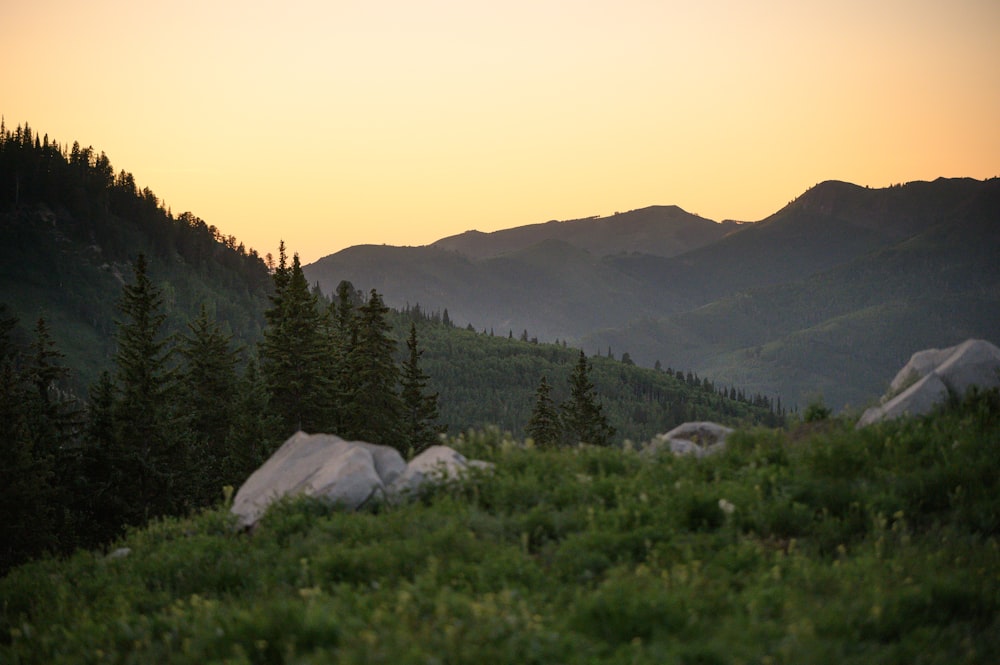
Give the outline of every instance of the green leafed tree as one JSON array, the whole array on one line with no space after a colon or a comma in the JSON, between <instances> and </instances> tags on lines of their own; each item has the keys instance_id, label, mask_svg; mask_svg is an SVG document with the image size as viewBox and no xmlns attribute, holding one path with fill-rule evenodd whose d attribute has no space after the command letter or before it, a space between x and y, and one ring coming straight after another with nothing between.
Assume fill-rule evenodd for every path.
<instances>
[{"instance_id":1,"label":"green leafed tree","mask_svg":"<svg viewBox=\"0 0 1000 665\"><path fill-rule=\"evenodd\" d=\"M418 345L417 332L415 323L411 322L407 345L408 355L402 366L401 377L401 389L400 393L403 405L404 419L404 436L411 455L419 453L436 442L441 428L436 424L439 417L438 402L438 394L427 392L428 378L420 366L420 358L423 352Z\"/></svg>"},{"instance_id":2,"label":"green leafed tree","mask_svg":"<svg viewBox=\"0 0 1000 665\"><path fill-rule=\"evenodd\" d=\"M562 406L563 422L567 436L571 443L584 443L601 446L609 445L615 430L609 424L597 399L595 389L590 377L591 367L585 354L581 349L578 361L570 377L570 397Z\"/></svg>"},{"instance_id":3,"label":"green leafed tree","mask_svg":"<svg viewBox=\"0 0 1000 665\"><path fill-rule=\"evenodd\" d=\"M551 398L551 389L546 376L542 376L536 392L536 401L530 419L526 428L526 432L534 441L537 446L547 448L558 446L562 439L562 424L560 418L559 410Z\"/></svg>"}]
</instances>

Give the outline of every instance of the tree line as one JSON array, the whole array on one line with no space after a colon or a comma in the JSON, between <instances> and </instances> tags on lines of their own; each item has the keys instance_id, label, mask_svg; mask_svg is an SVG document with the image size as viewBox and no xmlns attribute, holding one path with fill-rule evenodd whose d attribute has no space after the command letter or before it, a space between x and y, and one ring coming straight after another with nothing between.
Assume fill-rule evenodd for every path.
<instances>
[{"instance_id":1,"label":"tree line","mask_svg":"<svg viewBox=\"0 0 1000 665\"><path fill-rule=\"evenodd\" d=\"M404 362L395 362L396 346L381 297L374 289L365 300L348 282L341 283L335 302L324 301L308 289L297 255L289 266L282 246L263 338L254 349L238 348L203 306L182 335L164 334L163 294L150 279L148 262L141 253L134 263L132 280L121 289L113 368L102 373L84 401L65 389L69 372L43 318L38 320L32 341L18 340L15 320L3 307L0 324L0 571L45 551L65 552L110 542L125 526L139 525L156 516L183 514L221 500L224 487L236 487L272 454L278 444L299 429L334 432L343 437L393 446L409 457L438 440L437 395L428 391L415 326L411 327Z\"/></svg>"}]
</instances>

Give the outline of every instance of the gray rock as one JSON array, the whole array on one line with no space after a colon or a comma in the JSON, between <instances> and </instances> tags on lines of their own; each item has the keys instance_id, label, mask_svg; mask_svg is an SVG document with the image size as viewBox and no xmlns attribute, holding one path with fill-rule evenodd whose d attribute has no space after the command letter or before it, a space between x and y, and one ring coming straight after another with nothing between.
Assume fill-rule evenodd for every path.
<instances>
[{"instance_id":1,"label":"gray rock","mask_svg":"<svg viewBox=\"0 0 1000 665\"><path fill-rule=\"evenodd\" d=\"M409 494L425 483L460 477L469 468L492 468L489 463L468 459L448 446L432 446L407 464L397 450L391 447L356 441L346 441L333 435L298 432L290 438L258 469L245 481L236 494L231 509L245 528L255 524L274 501L287 496L310 496L324 499L353 511L375 498L393 498Z\"/></svg>"},{"instance_id":2,"label":"gray rock","mask_svg":"<svg viewBox=\"0 0 1000 665\"><path fill-rule=\"evenodd\" d=\"M302 495L322 498L353 510L365 504L374 496L384 494L387 484L397 479L406 470L406 462L394 448L363 442L346 441L333 435L298 432L290 438L258 469L247 479L237 492L231 509L243 526L251 526L260 518L270 504L281 497Z\"/></svg>"},{"instance_id":3,"label":"gray rock","mask_svg":"<svg viewBox=\"0 0 1000 665\"><path fill-rule=\"evenodd\" d=\"M991 388L1000 386L1000 349L986 341L973 339L945 349L930 349L916 352L891 382L889 393L882 398L880 405L867 409L856 424L858 428L879 422L909 415L913 416L925 414L947 399L949 394L962 395L971 387Z\"/></svg>"},{"instance_id":4,"label":"gray rock","mask_svg":"<svg viewBox=\"0 0 1000 665\"><path fill-rule=\"evenodd\" d=\"M390 495L403 495L415 491L426 482L438 482L458 478L467 472L469 468L493 468L492 464L476 460L469 460L452 448L440 445L436 445L428 448L411 460L404 471L391 485L388 490Z\"/></svg>"},{"instance_id":5,"label":"gray rock","mask_svg":"<svg viewBox=\"0 0 1000 665\"><path fill-rule=\"evenodd\" d=\"M716 423L707 421L686 422L664 434L656 436L645 449L647 453L652 454L668 450L675 455L692 455L699 458L725 450L726 437L732 433L732 429Z\"/></svg>"}]
</instances>

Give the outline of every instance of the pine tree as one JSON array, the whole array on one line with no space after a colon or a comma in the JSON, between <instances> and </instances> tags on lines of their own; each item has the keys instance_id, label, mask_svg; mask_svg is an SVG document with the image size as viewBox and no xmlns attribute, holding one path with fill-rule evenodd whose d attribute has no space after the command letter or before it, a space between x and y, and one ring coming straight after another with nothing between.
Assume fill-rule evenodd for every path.
<instances>
[{"instance_id":1,"label":"pine tree","mask_svg":"<svg viewBox=\"0 0 1000 665\"><path fill-rule=\"evenodd\" d=\"M87 488L80 501L81 517L91 528L91 542L97 544L109 541L120 534L125 521L127 498L118 494L118 490L125 485L122 476L126 471L121 464L114 463L118 449L115 428L116 392L113 380L109 372L104 370L95 384L90 387L82 449L82 472L87 482Z\"/></svg>"},{"instance_id":2,"label":"pine tree","mask_svg":"<svg viewBox=\"0 0 1000 665\"><path fill-rule=\"evenodd\" d=\"M188 325L189 333L181 338L178 350L184 360L178 377L180 401L185 405L181 417L191 441L194 464L190 472L196 505L210 505L218 496L227 474L224 468L228 455L226 448L236 393L236 377L237 351L232 348L231 337L223 333L215 322L209 319L206 306L202 304L197 318Z\"/></svg>"},{"instance_id":3,"label":"pine tree","mask_svg":"<svg viewBox=\"0 0 1000 665\"><path fill-rule=\"evenodd\" d=\"M407 341L408 356L402 367L401 378L401 394L404 416L404 434L411 456L419 453L437 442L437 436L441 429L436 423L439 417L438 402L438 393L426 393L428 377L420 367L420 358L424 352L418 347L416 324L411 322L410 332Z\"/></svg>"},{"instance_id":4,"label":"pine tree","mask_svg":"<svg viewBox=\"0 0 1000 665\"><path fill-rule=\"evenodd\" d=\"M31 448L36 459L51 468L48 497L52 518L52 527L60 550L73 550L87 535L90 529L82 522L79 509L79 495L87 493L82 474L82 456L78 441L83 422L82 413L75 397L63 386L71 373L62 363L64 356L57 348L44 318L38 318L34 338L29 347L24 372L24 380L26 384L25 407L27 411L27 433L31 440Z\"/></svg>"},{"instance_id":5,"label":"pine tree","mask_svg":"<svg viewBox=\"0 0 1000 665\"><path fill-rule=\"evenodd\" d=\"M272 298L273 307L266 312L267 324L260 347L261 371L270 395L271 408L281 421L285 436L298 431L323 431L329 425L331 395L328 362L328 347L321 328L321 317L316 299L311 293L296 253L291 269L279 267L274 276L276 293Z\"/></svg>"},{"instance_id":6,"label":"pine tree","mask_svg":"<svg viewBox=\"0 0 1000 665\"><path fill-rule=\"evenodd\" d=\"M125 319L118 323L118 348L115 360L118 395L114 407L115 439L110 462L117 468L115 492L129 502L124 518L131 524L141 523L153 516L176 512L183 507L185 473L188 468L187 455L172 418L173 376L166 363L169 351L162 330L165 319L161 294L148 277L146 258L140 253L134 267L134 282L124 286L119 308Z\"/></svg>"},{"instance_id":7,"label":"pine tree","mask_svg":"<svg viewBox=\"0 0 1000 665\"><path fill-rule=\"evenodd\" d=\"M335 298L329 307L327 317L327 335L329 376L331 391L331 430L336 433L346 435L348 418L352 396L352 372L350 364L351 350L356 342L357 332L357 307L362 301L350 281L341 281L338 285Z\"/></svg>"},{"instance_id":8,"label":"pine tree","mask_svg":"<svg viewBox=\"0 0 1000 665\"><path fill-rule=\"evenodd\" d=\"M348 437L394 447L404 454L408 452L408 446L404 438L403 405L398 393L399 369L394 360L396 343L391 334L391 327L387 321L388 308L384 305L381 297L373 288L367 303L359 309L356 341L351 350L349 361L352 374L352 387L346 426Z\"/></svg>"},{"instance_id":9,"label":"pine tree","mask_svg":"<svg viewBox=\"0 0 1000 665\"><path fill-rule=\"evenodd\" d=\"M238 383L226 448L227 453L222 484L237 487L272 455L280 443L283 434L279 418L271 413L267 388L260 374L257 361L250 359Z\"/></svg>"},{"instance_id":10,"label":"pine tree","mask_svg":"<svg viewBox=\"0 0 1000 665\"><path fill-rule=\"evenodd\" d=\"M32 388L19 369L20 354L8 336L16 325L16 319L6 317L5 308L0 308L0 574L5 573L8 568L54 547L57 543L53 517L52 494L52 458L36 449L30 428L31 414L28 405Z\"/></svg>"},{"instance_id":11,"label":"pine tree","mask_svg":"<svg viewBox=\"0 0 1000 665\"><path fill-rule=\"evenodd\" d=\"M578 362L570 378L570 399L562 405L564 427L571 441L601 446L608 445L615 429L609 425L600 405L596 400L594 388L589 376L591 368L584 352L581 349Z\"/></svg>"},{"instance_id":12,"label":"pine tree","mask_svg":"<svg viewBox=\"0 0 1000 665\"><path fill-rule=\"evenodd\" d=\"M551 389L546 376L543 376L536 391L536 401L529 421L526 428L526 432L534 441L537 446L547 448L558 446L562 439L562 426L560 419L559 411L550 396Z\"/></svg>"}]
</instances>

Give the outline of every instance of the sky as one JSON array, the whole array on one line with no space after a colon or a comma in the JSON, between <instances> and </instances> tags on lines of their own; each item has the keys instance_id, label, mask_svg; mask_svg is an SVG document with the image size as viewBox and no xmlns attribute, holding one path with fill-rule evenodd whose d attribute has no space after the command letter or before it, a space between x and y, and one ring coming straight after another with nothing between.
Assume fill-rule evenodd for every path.
<instances>
[{"instance_id":1,"label":"sky","mask_svg":"<svg viewBox=\"0 0 1000 665\"><path fill-rule=\"evenodd\" d=\"M714 220L762 220L820 181L835 179L876 187L943 176L985 178L1000 175L1000 3L995 0L684 0L360 0L170 0L36 0L7 3L0 26L0 111L9 129L23 123L63 144L90 145L158 195L176 216L187 210L264 255L283 241L305 264L354 244L421 245L468 230L489 231L545 221L603 215L653 205L673 205Z\"/></svg>"}]
</instances>

